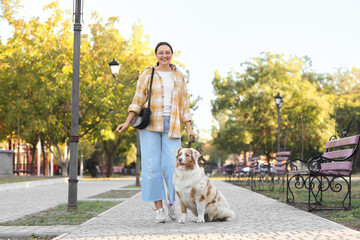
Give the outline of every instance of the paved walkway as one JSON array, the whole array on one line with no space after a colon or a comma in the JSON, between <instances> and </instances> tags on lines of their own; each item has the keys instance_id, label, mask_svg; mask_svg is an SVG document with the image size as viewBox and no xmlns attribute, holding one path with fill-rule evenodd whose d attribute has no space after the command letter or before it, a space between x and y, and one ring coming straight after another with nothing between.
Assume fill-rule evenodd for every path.
<instances>
[{"instance_id":1,"label":"paved walkway","mask_svg":"<svg viewBox=\"0 0 360 240\"><path fill-rule=\"evenodd\" d=\"M199 224L195 223L195 218L190 214L188 222L182 224L169 220L164 224L156 224L154 220L155 214L153 210L153 204L141 202L141 197L140 193L83 224L79 226L35 227L0 227L0 237L13 236L20 236L20 230L23 235L33 233L39 236L51 233L59 236L55 239L217 239L305 239L343 239L360 239L360 233L332 222L268 198L256 193L222 181L213 181L228 200L230 205L237 215L232 222L218 222ZM0 221L11 216L10 212L17 212L16 216L27 213L20 200L14 201L14 199L21 199L21 195L26 197L23 202L31 200L37 206L49 207L49 202L56 201L52 205L67 201L67 184L57 184L47 187L43 186L33 187L30 191L20 194L19 190L0 192L0 212L7 211L7 217L1 217ZM79 181L79 199L112 189L116 189L129 184L129 181ZM5 206L10 206L12 210L8 211ZM180 211L179 203L177 202L177 210Z\"/></svg>"},{"instance_id":2,"label":"paved walkway","mask_svg":"<svg viewBox=\"0 0 360 240\"><path fill-rule=\"evenodd\" d=\"M67 178L61 178L59 179L34 181L6 184L0 184L0 222L4 222L22 217L26 215L51 208L64 203L68 203L68 187ZM0 226L0 240L10 236L15 238L28 237L34 234L38 236L57 236L77 228L79 226L23 226L19 227L7 226ZM111 190L120 188L127 185L134 184L134 180L125 180L111 181L107 180L99 181L86 181L80 180L78 184L78 200L83 200L94 195Z\"/></svg>"}]
</instances>

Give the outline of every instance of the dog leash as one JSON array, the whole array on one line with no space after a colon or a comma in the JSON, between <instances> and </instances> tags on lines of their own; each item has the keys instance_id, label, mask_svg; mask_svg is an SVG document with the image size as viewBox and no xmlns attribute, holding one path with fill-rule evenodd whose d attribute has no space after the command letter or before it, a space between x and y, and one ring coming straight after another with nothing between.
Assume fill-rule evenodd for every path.
<instances>
[{"instance_id":1,"label":"dog leash","mask_svg":"<svg viewBox=\"0 0 360 240\"><path fill-rule=\"evenodd\" d=\"M190 138L188 142L188 148L191 148L191 144L195 142L195 137L192 135L190 135Z\"/></svg>"}]
</instances>

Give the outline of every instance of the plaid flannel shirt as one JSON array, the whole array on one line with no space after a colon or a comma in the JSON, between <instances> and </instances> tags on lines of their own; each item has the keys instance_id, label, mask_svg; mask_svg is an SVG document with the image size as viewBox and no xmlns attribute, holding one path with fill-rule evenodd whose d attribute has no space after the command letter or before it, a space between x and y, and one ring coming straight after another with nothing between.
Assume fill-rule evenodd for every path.
<instances>
[{"instance_id":1,"label":"plaid flannel shirt","mask_svg":"<svg viewBox=\"0 0 360 240\"><path fill-rule=\"evenodd\" d=\"M181 138L182 124L192 120L190 112L188 95L185 80L183 75L175 66L171 64L172 74L174 81L174 87L172 99L172 104L170 118L170 123L168 135L171 138ZM151 115L150 122L146 130L158 132L164 131L163 127L164 125L163 115L164 107L164 92L163 81L155 69L152 86L151 104L150 108L152 113ZM142 107L148 107L148 97L152 68L150 67L145 69L137 83L136 92L131 104L127 110L135 112L139 114Z\"/></svg>"}]
</instances>

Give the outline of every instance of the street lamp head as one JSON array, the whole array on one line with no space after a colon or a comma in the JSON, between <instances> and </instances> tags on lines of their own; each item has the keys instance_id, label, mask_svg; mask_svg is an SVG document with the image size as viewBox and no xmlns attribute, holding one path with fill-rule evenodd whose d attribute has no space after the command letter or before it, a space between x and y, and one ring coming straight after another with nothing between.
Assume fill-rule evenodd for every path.
<instances>
[{"instance_id":1,"label":"street lamp head","mask_svg":"<svg viewBox=\"0 0 360 240\"><path fill-rule=\"evenodd\" d=\"M276 104L278 108L281 108L282 106L282 102L283 102L282 98L278 92L277 95L274 97L275 99Z\"/></svg>"},{"instance_id":2,"label":"street lamp head","mask_svg":"<svg viewBox=\"0 0 360 240\"><path fill-rule=\"evenodd\" d=\"M112 74L115 80L119 83L125 85L129 85L133 83L138 80L140 75L140 71L138 71L136 78L133 80L128 82L124 82L118 79L117 76L119 72L121 65L114 59L109 63L108 63Z\"/></svg>"},{"instance_id":3,"label":"street lamp head","mask_svg":"<svg viewBox=\"0 0 360 240\"><path fill-rule=\"evenodd\" d=\"M115 60L115 57L109 64L111 71L111 72L115 77L119 72L120 68L120 64Z\"/></svg>"}]
</instances>

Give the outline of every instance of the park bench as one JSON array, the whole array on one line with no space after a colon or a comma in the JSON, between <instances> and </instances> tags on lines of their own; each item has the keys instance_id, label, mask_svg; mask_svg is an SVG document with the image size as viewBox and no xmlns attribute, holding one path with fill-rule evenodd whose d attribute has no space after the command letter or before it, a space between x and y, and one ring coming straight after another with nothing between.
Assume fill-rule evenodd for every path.
<instances>
[{"instance_id":1,"label":"park bench","mask_svg":"<svg viewBox=\"0 0 360 240\"><path fill-rule=\"evenodd\" d=\"M291 153L290 151L281 151L276 153L275 162L274 166L264 163L257 167L258 170L255 174L258 183L259 189L260 190L264 190L266 185L267 187L268 185L268 189L273 191L274 189L275 184L281 184L279 189L282 193L285 189L285 178L287 171L286 164L289 159L290 159ZM259 160L259 157L255 158L255 159Z\"/></svg>"},{"instance_id":2,"label":"park bench","mask_svg":"<svg viewBox=\"0 0 360 240\"><path fill-rule=\"evenodd\" d=\"M228 177L228 182L233 182L235 178L235 170L234 172L235 166L232 164L228 165L226 165L225 168L226 174Z\"/></svg>"},{"instance_id":3,"label":"park bench","mask_svg":"<svg viewBox=\"0 0 360 240\"><path fill-rule=\"evenodd\" d=\"M226 167L226 171L228 178L226 181L233 183L239 183L240 181L240 179L243 175L243 171L242 171L245 166L246 165L240 164L236 164L238 165L228 165L224 167Z\"/></svg>"},{"instance_id":4,"label":"park bench","mask_svg":"<svg viewBox=\"0 0 360 240\"><path fill-rule=\"evenodd\" d=\"M286 179L287 184L286 189L286 200L288 204L291 204L295 202L295 198L293 190L292 189L292 185L295 189L300 190L304 188L308 189L309 172L308 165L307 167L308 162L302 159L296 158L295 159L291 159L287 162L286 167L287 170Z\"/></svg>"},{"instance_id":5,"label":"park bench","mask_svg":"<svg viewBox=\"0 0 360 240\"><path fill-rule=\"evenodd\" d=\"M305 187L308 191L308 199L307 203L308 207L308 211L336 209L342 209L349 210L351 207L351 176L355 167L355 163L358 153L360 135L350 137L342 138L326 142L325 147L325 152L320 156L314 157L309 160L307 164L307 170L296 169L293 163L300 160L299 159L289 160L287 164L292 170L287 173L292 174L287 183L289 191L292 195L287 200L288 203L294 202L294 196L291 191L290 185L293 185L292 179L295 180L294 184L296 188ZM334 204L329 204L329 202L325 195L328 190L341 197L343 192L344 197L342 200L340 208Z\"/></svg>"},{"instance_id":6,"label":"park bench","mask_svg":"<svg viewBox=\"0 0 360 240\"><path fill-rule=\"evenodd\" d=\"M96 171L97 169L98 174L102 175L107 173L107 166L96 166ZM123 169L123 167L121 166L113 166L112 173L122 173Z\"/></svg>"},{"instance_id":7,"label":"park bench","mask_svg":"<svg viewBox=\"0 0 360 240\"><path fill-rule=\"evenodd\" d=\"M287 173L287 163L290 159L291 153L291 151L281 151L276 153L276 161L274 167L269 171L270 177L271 175L271 180L269 188L274 191L274 185L278 183L282 183L281 184L279 189L282 193L285 189L285 177Z\"/></svg>"},{"instance_id":8,"label":"park bench","mask_svg":"<svg viewBox=\"0 0 360 240\"><path fill-rule=\"evenodd\" d=\"M230 174L227 176L229 177L228 180L229 182L234 183L241 186L242 182L245 182L246 185L249 185L250 181L249 180L249 169L247 172L246 170L250 168L245 165L241 164L242 165L235 165L235 167L234 171ZM245 180L247 181L243 181L244 180Z\"/></svg>"},{"instance_id":9,"label":"park bench","mask_svg":"<svg viewBox=\"0 0 360 240\"><path fill-rule=\"evenodd\" d=\"M257 185L259 191L260 190L262 189L262 171L261 171L259 162L260 158L259 156L254 156L249 159L250 165L250 169L249 174L250 180L251 190L255 190L256 188Z\"/></svg>"},{"instance_id":10,"label":"park bench","mask_svg":"<svg viewBox=\"0 0 360 240\"><path fill-rule=\"evenodd\" d=\"M13 170L14 168L13 173L19 175L19 173L27 174L31 174L35 172L35 165L33 164L14 164L13 168ZM19 165L19 170L18 168Z\"/></svg>"}]
</instances>

